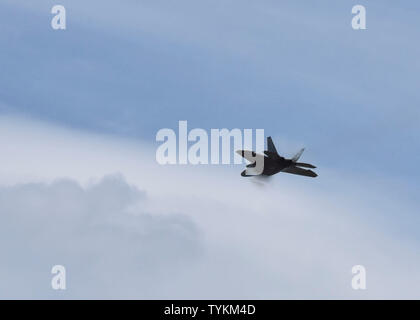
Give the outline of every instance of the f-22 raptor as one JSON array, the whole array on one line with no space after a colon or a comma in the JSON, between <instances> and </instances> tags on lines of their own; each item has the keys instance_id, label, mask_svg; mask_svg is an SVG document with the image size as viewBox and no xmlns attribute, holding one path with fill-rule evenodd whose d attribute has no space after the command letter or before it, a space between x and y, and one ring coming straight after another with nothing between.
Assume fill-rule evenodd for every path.
<instances>
[{"instance_id":1,"label":"f-22 raptor","mask_svg":"<svg viewBox=\"0 0 420 320\"><path fill-rule=\"evenodd\" d=\"M305 149L303 147L292 159L286 159L278 154L271 137L267 137L267 144L268 150L264 151L264 155L258 154L253 151L241 150L236 151L239 155L246 159L251 163L247 165L247 169L242 172L241 176L245 177L262 175L260 176L270 176L281 172L312 177L317 177L317 175L314 171L300 168L302 167L309 168L317 168L311 164L301 162L297 162Z\"/></svg>"}]
</instances>

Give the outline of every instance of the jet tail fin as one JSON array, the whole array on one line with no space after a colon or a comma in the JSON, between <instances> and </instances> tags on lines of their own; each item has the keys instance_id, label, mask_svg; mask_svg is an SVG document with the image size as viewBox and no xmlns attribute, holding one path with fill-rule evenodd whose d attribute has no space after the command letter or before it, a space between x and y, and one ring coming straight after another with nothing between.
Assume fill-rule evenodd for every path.
<instances>
[{"instance_id":1,"label":"jet tail fin","mask_svg":"<svg viewBox=\"0 0 420 320\"><path fill-rule=\"evenodd\" d=\"M266 150L272 153L278 154L271 137L270 135L268 138L267 136L267 147L268 149Z\"/></svg>"},{"instance_id":2,"label":"jet tail fin","mask_svg":"<svg viewBox=\"0 0 420 320\"><path fill-rule=\"evenodd\" d=\"M294 162L298 161L300 157L304 151L306 149L302 148L292 159L293 163Z\"/></svg>"}]
</instances>

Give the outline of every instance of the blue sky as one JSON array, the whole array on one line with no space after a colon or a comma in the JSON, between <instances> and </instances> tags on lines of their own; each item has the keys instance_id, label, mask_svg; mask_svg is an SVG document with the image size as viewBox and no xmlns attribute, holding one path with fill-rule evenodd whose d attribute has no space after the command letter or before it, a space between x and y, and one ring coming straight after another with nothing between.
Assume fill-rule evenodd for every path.
<instances>
[{"instance_id":1,"label":"blue sky","mask_svg":"<svg viewBox=\"0 0 420 320\"><path fill-rule=\"evenodd\" d=\"M333 171L334 179L316 181L315 188L324 191L355 189L351 203L363 206L360 196L371 192L379 213L370 218L374 225L401 225L401 230L390 230L398 237L418 240L415 227L419 220L418 191L420 152L420 92L418 88L420 81L420 3L416 1L319 1L315 3L290 1L120 1L105 4L101 1L59 1L67 9L67 30L55 31L50 26L52 1L25 1L7 0L0 3L0 38L3 44L0 55L0 116L10 115L90 134L102 134L122 140L127 139L154 146L156 131L167 127L176 129L179 120L188 120L189 128L262 128L274 138L278 151L290 155L302 146L307 147L303 158L318 165L321 172ZM356 31L351 28L351 7L356 4L364 4L367 10L367 30ZM397 211L404 217L402 223L395 215ZM387 201L382 199L386 194L393 196Z\"/></svg>"},{"instance_id":2,"label":"blue sky","mask_svg":"<svg viewBox=\"0 0 420 320\"><path fill-rule=\"evenodd\" d=\"M153 142L156 131L163 127L176 127L178 120L188 119L191 127L214 128L265 128L267 135L294 141L310 149L327 166L387 174L392 166L392 174L409 180L418 178L416 165L419 160L418 143L419 97L419 23L416 14L420 9L414 1L396 5L391 2L370 1L368 5L368 30L355 32L350 26L352 1L323 1L314 5L266 1L258 5L248 1L239 6L235 1L195 4L189 1L174 3L162 1L147 3L127 1L112 5L93 1L86 4L77 1L61 2L67 7L68 29L61 32L50 29L50 9L55 2L43 1L28 5L23 2L7 1L2 4L1 17L2 38L7 44L2 51L1 102L6 105L2 109L75 127L136 137Z\"/></svg>"}]
</instances>

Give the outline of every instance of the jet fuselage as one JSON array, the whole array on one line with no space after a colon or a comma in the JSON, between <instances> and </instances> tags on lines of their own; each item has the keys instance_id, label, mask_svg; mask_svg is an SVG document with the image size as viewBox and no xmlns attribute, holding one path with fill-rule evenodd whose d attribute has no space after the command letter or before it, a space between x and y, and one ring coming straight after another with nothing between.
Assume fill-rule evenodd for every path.
<instances>
[{"instance_id":1,"label":"jet fuselage","mask_svg":"<svg viewBox=\"0 0 420 320\"><path fill-rule=\"evenodd\" d=\"M267 141L268 150L264 151L264 156L253 151L241 150L235 151L240 155L252 163L246 166L250 170L246 169L240 174L245 177L256 175L270 176L280 172L282 172L300 175L312 177L317 177L317 174L311 170L307 170L302 168L317 168L313 165L308 163L298 162L298 160L305 149L301 149L292 159L287 159L279 155L270 136ZM257 170L257 162L263 160L263 168L259 165Z\"/></svg>"}]
</instances>

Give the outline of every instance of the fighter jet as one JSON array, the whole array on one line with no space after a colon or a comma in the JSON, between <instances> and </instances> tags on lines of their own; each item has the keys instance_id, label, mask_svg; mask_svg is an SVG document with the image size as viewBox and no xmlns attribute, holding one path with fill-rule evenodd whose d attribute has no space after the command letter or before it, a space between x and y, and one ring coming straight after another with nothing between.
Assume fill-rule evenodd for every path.
<instances>
[{"instance_id":1,"label":"fighter jet","mask_svg":"<svg viewBox=\"0 0 420 320\"><path fill-rule=\"evenodd\" d=\"M297 162L305 149L303 147L292 159L286 159L278 154L271 137L267 137L267 142L268 150L264 151L264 155L258 154L253 151L241 150L236 151L239 155L246 159L251 163L247 165L247 169L242 172L241 176L245 177L258 175L269 176L282 172L311 177L317 177L317 174L311 170L303 169L300 167L309 168L317 168L311 164L301 162ZM257 161L258 163L263 164L263 168L256 170Z\"/></svg>"}]
</instances>

